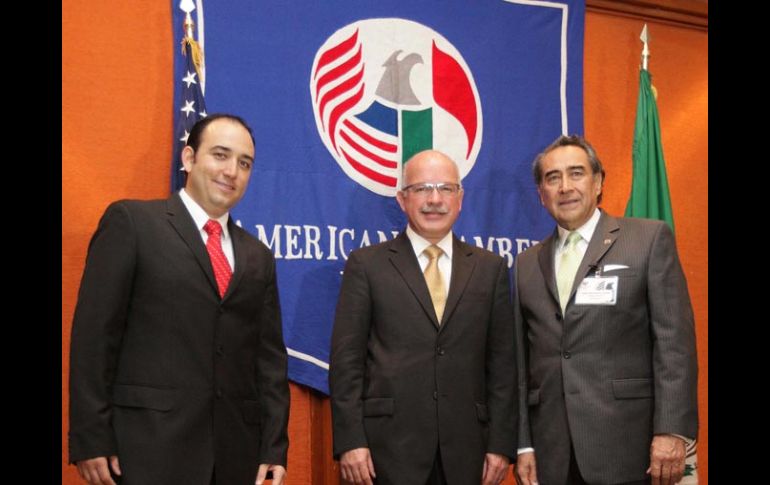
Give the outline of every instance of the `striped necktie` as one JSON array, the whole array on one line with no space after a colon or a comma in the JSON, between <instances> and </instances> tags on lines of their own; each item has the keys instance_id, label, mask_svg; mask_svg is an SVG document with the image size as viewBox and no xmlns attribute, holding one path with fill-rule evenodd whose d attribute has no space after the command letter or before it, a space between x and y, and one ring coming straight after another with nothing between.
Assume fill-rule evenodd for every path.
<instances>
[{"instance_id":1,"label":"striped necktie","mask_svg":"<svg viewBox=\"0 0 770 485\"><path fill-rule=\"evenodd\" d=\"M562 313L564 313L572 289L574 278L582 258L578 250L577 245L582 238L578 231L573 231L568 234L565 245L560 257L560 263L556 278L559 297Z\"/></svg>"}]
</instances>

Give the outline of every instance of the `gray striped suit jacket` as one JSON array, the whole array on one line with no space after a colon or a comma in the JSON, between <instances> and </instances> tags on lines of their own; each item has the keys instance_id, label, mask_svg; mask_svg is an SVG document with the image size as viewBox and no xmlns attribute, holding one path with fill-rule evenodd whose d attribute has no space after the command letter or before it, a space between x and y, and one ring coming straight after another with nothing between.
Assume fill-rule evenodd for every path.
<instances>
[{"instance_id":1,"label":"gray striped suit jacket","mask_svg":"<svg viewBox=\"0 0 770 485\"><path fill-rule=\"evenodd\" d=\"M697 366L693 315L685 280L670 227L659 221L611 217L603 212L578 270L570 299L563 315L560 308L554 271L554 247L557 231L544 241L519 255L514 266L514 305L519 363L520 428L519 447L534 447L540 485L564 484L567 478L571 442L582 475L589 483L610 484L645 479L649 460L649 449L653 434L672 433L694 438L698 429L697 404ZM619 276L616 305L575 305L575 289L580 281L598 268L603 270L608 264L622 266L602 274Z\"/></svg>"}]
</instances>

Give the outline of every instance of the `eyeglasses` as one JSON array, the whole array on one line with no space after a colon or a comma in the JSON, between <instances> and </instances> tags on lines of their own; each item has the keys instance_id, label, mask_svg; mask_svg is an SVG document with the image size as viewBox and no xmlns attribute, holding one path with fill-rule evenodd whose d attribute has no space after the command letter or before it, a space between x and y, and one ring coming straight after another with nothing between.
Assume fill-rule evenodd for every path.
<instances>
[{"instance_id":1,"label":"eyeglasses","mask_svg":"<svg viewBox=\"0 0 770 485\"><path fill-rule=\"evenodd\" d=\"M438 191L439 195L449 197L456 196L462 189L461 184L451 183L420 183L414 184L402 188L402 191L411 193L417 196L427 197L432 193L434 189Z\"/></svg>"}]
</instances>

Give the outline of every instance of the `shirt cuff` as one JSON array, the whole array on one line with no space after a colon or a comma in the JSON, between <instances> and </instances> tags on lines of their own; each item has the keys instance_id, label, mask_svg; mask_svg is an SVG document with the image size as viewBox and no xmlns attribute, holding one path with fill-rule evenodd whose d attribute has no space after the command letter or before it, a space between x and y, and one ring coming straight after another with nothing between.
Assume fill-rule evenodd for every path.
<instances>
[{"instance_id":1,"label":"shirt cuff","mask_svg":"<svg viewBox=\"0 0 770 485\"><path fill-rule=\"evenodd\" d=\"M681 439L685 442L686 446L690 446L695 440L678 434L670 433L662 433L662 435L667 435L676 437Z\"/></svg>"}]
</instances>

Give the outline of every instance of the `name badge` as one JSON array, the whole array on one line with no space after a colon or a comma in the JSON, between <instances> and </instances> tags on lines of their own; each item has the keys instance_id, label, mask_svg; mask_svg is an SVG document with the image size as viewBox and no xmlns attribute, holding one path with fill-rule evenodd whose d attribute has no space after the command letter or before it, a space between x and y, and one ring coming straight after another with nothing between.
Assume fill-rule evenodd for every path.
<instances>
[{"instance_id":1,"label":"name badge","mask_svg":"<svg viewBox=\"0 0 770 485\"><path fill-rule=\"evenodd\" d=\"M576 305L616 305L618 282L618 276L606 276L604 277L587 277L582 280L576 292L575 301Z\"/></svg>"}]
</instances>

